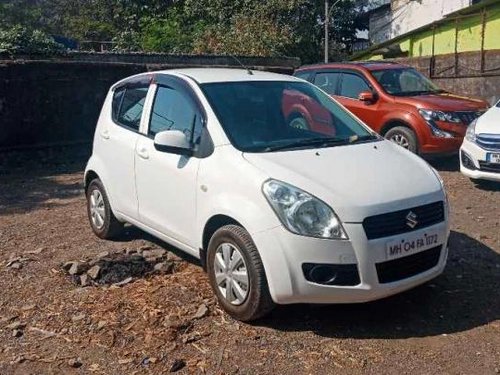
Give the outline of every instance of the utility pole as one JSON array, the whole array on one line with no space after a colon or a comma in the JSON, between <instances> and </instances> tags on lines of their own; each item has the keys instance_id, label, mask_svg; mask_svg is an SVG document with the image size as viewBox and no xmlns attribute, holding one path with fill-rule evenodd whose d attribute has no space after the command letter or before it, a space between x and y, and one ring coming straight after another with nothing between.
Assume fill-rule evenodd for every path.
<instances>
[{"instance_id":1,"label":"utility pole","mask_svg":"<svg viewBox=\"0 0 500 375\"><path fill-rule=\"evenodd\" d=\"M324 25L325 29L324 44L324 62L327 63L329 62L329 4L328 0L325 0L325 20Z\"/></svg>"}]
</instances>

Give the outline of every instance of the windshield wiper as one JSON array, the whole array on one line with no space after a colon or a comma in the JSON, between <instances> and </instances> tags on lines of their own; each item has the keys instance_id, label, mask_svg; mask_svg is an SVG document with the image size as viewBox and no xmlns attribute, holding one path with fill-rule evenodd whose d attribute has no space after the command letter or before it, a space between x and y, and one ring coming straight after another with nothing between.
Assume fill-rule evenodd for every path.
<instances>
[{"instance_id":1,"label":"windshield wiper","mask_svg":"<svg viewBox=\"0 0 500 375\"><path fill-rule=\"evenodd\" d=\"M271 146L266 147L263 151L265 152L269 152L281 150L298 148L310 146L315 146L319 148L325 147L333 145L346 144L350 143L350 138L313 138L311 139L302 139L287 143L279 145Z\"/></svg>"},{"instance_id":2,"label":"windshield wiper","mask_svg":"<svg viewBox=\"0 0 500 375\"><path fill-rule=\"evenodd\" d=\"M358 135L352 136L349 139L349 143L360 143L379 139L379 137L377 135L373 134L367 134L369 135L356 136Z\"/></svg>"}]
</instances>

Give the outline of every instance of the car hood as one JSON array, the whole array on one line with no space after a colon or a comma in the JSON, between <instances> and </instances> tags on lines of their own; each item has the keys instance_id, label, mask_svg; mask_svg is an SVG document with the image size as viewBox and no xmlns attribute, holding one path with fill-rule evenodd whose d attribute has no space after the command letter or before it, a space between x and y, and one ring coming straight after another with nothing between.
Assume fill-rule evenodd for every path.
<instances>
[{"instance_id":1,"label":"car hood","mask_svg":"<svg viewBox=\"0 0 500 375\"><path fill-rule=\"evenodd\" d=\"M441 93L439 94L421 95L409 97L400 97L399 100L408 104L413 104L417 103L422 109L430 109L446 111L473 111L484 110L489 107L487 102L479 99L475 99L456 95L448 93Z\"/></svg>"},{"instance_id":2,"label":"car hood","mask_svg":"<svg viewBox=\"0 0 500 375\"><path fill-rule=\"evenodd\" d=\"M493 107L484 114L477 120L476 126L475 130L476 134L495 134L500 135L500 107Z\"/></svg>"},{"instance_id":3,"label":"car hood","mask_svg":"<svg viewBox=\"0 0 500 375\"><path fill-rule=\"evenodd\" d=\"M445 199L440 182L426 162L417 156L385 140L376 142L354 145L338 146L329 148L265 153L243 153L244 158L271 178L291 184L317 197L330 205L344 222L359 223L369 216L413 207Z\"/></svg>"}]
</instances>

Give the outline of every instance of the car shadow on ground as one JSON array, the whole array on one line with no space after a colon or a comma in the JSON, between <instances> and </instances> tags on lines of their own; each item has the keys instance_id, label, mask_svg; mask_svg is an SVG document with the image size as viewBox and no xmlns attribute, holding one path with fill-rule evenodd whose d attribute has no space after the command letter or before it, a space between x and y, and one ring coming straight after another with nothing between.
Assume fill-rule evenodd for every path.
<instances>
[{"instance_id":1,"label":"car shadow on ground","mask_svg":"<svg viewBox=\"0 0 500 375\"><path fill-rule=\"evenodd\" d=\"M172 253L183 260L192 264L199 266L201 266L200 260L175 247L165 242L160 239L149 234L134 226L128 225L124 228L123 233L113 241L118 242L130 242L136 240L145 240L150 242L167 251Z\"/></svg>"},{"instance_id":2,"label":"car shadow on ground","mask_svg":"<svg viewBox=\"0 0 500 375\"><path fill-rule=\"evenodd\" d=\"M435 280L402 294L371 303L342 305L301 305L279 306L269 317L255 323L283 331L311 331L322 337L392 339L433 336L465 331L480 326L487 324L500 318L499 282L500 278L500 255L490 248L463 233L452 232L450 240L450 252L445 272Z\"/></svg>"},{"instance_id":3,"label":"car shadow on ground","mask_svg":"<svg viewBox=\"0 0 500 375\"><path fill-rule=\"evenodd\" d=\"M454 156L438 157L427 159L427 162L438 171L454 172L460 170L460 164L458 155L452 155Z\"/></svg>"}]
</instances>

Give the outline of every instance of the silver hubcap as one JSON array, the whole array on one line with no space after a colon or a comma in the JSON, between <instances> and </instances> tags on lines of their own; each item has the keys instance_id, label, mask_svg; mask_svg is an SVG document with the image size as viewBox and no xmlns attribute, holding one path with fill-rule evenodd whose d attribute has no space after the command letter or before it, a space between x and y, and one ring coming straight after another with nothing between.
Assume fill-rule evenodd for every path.
<instances>
[{"instance_id":1,"label":"silver hubcap","mask_svg":"<svg viewBox=\"0 0 500 375\"><path fill-rule=\"evenodd\" d=\"M247 271L247 267L241 252L233 245L229 243L223 243L217 248L215 256L214 267L216 283L221 293L227 301L234 305L241 305L245 300L248 294L249 288L249 281Z\"/></svg>"},{"instance_id":2,"label":"silver hubcap","mask_svg":"<svg viewBox=\"0 0 500 375\"><path fill-rule=\"evenodd\" d=\"M289 125L294 128L306 130L309 128L306 120L302 117L296 117L290 121Z\"/></svg>"},{"instance_id":3,"label":"silver hubcap","mask_svg":"<svg viewBox=\"0 0 500 375\"><path fill-rule=\"evenodd\" d=\"M104 226L105 216L105 206L103 196L99 190L95 189L91 193L89 201L90 207L90 213L92 222L95 227L100 230Z\"/></svg>"},{"instance_id":4,"label":"silver hubcap","mask_svg":"<svg viewBox=\"0 0 500 375\"><path fill-rule=\"evenodd\" d=\"M409 143L408 139L404 136L400 134L395 134L389 139L393 142L406 149L409 149Z\"/></svg>"}]
</instances>

